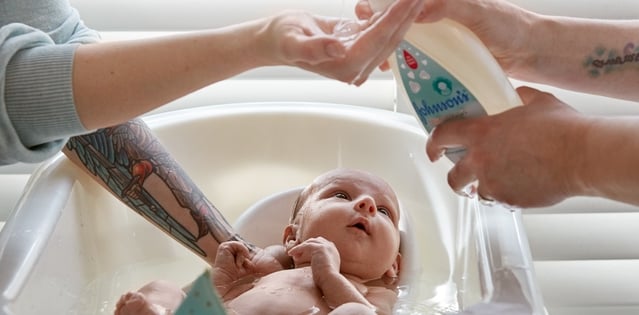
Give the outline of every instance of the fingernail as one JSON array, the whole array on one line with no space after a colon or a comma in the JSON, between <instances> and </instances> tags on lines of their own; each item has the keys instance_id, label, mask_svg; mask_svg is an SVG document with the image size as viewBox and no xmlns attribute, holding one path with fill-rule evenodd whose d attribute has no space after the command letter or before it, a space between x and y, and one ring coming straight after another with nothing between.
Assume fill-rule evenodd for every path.
<instances>
[{"instance_id":1,"label":"fingernail","mask_svg":"<svg viewBox=\"0 0 639 315\"><path fill-rule=\"evenodd\" d=\"M344 48L341 44L337 43L331 43L326 46L326 53L327 53L329 57L336 58L340 58L344 56L345 54Z\"/></svg>"},{"instance_id":2,"label":"fingernail","mask_svg":"<svg viewBox=\"0 0 639 315\"><path fill-rule=\"evenodd\" d=\"M469 185L455 192L462 197L473 198L474 198L475 192L474 186L473 185Z\"/></svg>"},{"instance_id":3,"label":"fingernail","mask_svg":"<svg viewBox=\"0 0 639 315\"><path fill-rule=\"evenodd\" d=\"M439 160L440 158L444 156L444 151L441 151L435 155L431 155L429 154L427 155L431 162L435 162Z\"/></svg>"}]
</instances>

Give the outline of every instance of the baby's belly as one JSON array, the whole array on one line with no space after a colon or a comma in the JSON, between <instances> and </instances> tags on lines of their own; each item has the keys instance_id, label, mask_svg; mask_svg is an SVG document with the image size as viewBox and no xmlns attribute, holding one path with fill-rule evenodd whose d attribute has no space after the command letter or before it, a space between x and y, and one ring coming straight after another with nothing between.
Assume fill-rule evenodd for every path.
<instances>
[{"instance_id":1,"label":"baby's belly","mask_svg":"<svg viewBox=\"0 0 639 315\"><path fill-rule=\"evenodd\" d=\"M268 275L262 278L255 283L254 287L232 300L226 303L229 314L245 315L262 314L267 315L271 314L286 315L311 315L327 314L330 310L323 299L321 292L314 283L310 268L303 268L283 271Z\"/></svg>"}]
</instances>

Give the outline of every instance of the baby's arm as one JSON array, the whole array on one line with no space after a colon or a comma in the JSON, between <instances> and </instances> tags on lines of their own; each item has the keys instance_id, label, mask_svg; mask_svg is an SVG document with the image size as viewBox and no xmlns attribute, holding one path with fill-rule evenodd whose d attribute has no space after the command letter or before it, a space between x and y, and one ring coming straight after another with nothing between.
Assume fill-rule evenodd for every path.
<instances>
[{"instance_id":1,"label":"baby's arm","mask_svg":"<svg viewBox=\"0 0 639 315\"><path fill-rule=\"evenodd\" d=\"M315 283L320 288L329 307L335 308L335 312L343 306L349 309L345 314L353 314L351 307L353 302L361 305L365 307L355 306L361 310L367 309L371 310L371 314L375 314L375 305L369 302L353 283L340 273L340 258L337 249L333 243L321 237L307 240L300 244L290 249L289 253L297 265L310 262ZM354 314L365 314L367 313L357 312ZM350 306L344 305L348 303Z\"/></svg>"},{"instance_id":2,"label":"baby's arm","mask_svg":"<svg viewBox=\"0 0 639 315\"><path fill-rule=\"evenodd\" d=\"M282 245L272 245L262 249L258 248L251 253L251 263L253 270L257 276L270 274L271 273L285 269L289 269L293 268L293 262L291 258L287 253L285 247Z\"/></svg>"}]
</instances>

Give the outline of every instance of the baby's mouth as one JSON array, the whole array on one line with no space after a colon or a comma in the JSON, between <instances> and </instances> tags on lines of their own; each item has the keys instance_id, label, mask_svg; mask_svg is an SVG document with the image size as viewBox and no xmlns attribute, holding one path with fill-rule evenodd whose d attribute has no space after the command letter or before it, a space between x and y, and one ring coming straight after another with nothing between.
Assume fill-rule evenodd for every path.
<instances>
[{"instance_id":1,"label":"baby's mouth","mask_svg":"<svg viewBox=\"0 0 639 315\"><path fill-rule=\"evenodd\" d=\"M360 220L362 219L358 220L354 223L348 226L349 227L358 229L369 235L370 235L367 222L364 220Z\"/></svg>"}]
</instances>

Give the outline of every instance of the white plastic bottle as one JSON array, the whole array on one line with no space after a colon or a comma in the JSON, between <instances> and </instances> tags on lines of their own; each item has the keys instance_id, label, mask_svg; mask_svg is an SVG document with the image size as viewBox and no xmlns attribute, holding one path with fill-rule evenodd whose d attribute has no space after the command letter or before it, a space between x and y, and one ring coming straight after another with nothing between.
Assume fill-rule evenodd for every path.
<instances>
[{"instance_id":1,"label":"white plastic bottle","mask_svg":"<svg viewBox=\"0 0 639 315\"><path fill-rule=\"evenodd\" d=\"M448 19L443 19L434 23L417 23L413 24L389 61L398 89L397 101L402 108L402 102L408 102L407 108L411 108L428 133L441 122L452 119L491 115L522 104L521 100L496 60L475 34L459 23ZM370 0L373 11L381 11L393 0ZM447 156L455 163L463 153L463 148L447 150Z\"/></svg>"}]
</instances>

